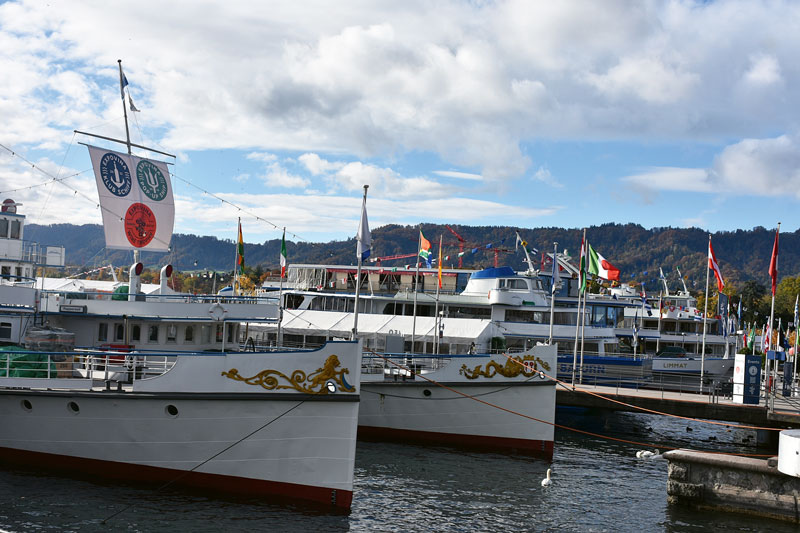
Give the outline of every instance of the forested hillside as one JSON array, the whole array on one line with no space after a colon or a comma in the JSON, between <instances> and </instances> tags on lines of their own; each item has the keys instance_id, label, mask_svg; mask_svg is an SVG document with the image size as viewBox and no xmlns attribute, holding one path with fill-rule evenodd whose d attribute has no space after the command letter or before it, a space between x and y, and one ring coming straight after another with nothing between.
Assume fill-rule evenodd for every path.
<instances>
[{"instance_id":1,"label":"forested hillside","mask_svg":"<svg viewBox=\"0 0 800 533\"><path fill-rule=\"evenodd\" d=\"M705 284L708 234L700 229L657 228L647 229L635 224L606 224L587 229L587 238L593 247L620 270L622 281L644 283L648 292L659 291L659 267L663 270L673 290L679 289L676 267L680 269L690 290L703 291ZM452 226L453 233L443 225L423 224L422 230L436 252L440 235L443 239L447 266L458 267L458 253L463 249L462 262L464 268L481 268L494 265L496 255L499 264L524 269L524 253L515 247L517 230L534 252L533 261L540 262L543 253L552 251L555 241L560 252L567 250L574 258L579 254L581 231L577 229L549 228L521 228L490 226ZM754 229L712 234L714 249L727 284L726 291L735 303L741 295L748 309L746 315L755 318L768 314L769 275L768 271L775 231L759 227ZM131 252L105 250L101 225L59 225L49 226L26 225L24 238L44 244L60 244L65 246L71 271L88 271L102 265L127 266L132 260ZM178 234L173 236L170 254L142 253L142 261L151 269L170 262L180 271L212 270L229 272L233 269L235 249L233 240L222 240L215 237ZM796 295L800 288L800 231L780 235L779 287L776 310L790 320ZM355 238L325 243L286 242L289 263L356 264ZM415 254L418 238L418 227L389 225L373 230L372 258ZM245 264L257 272L254 280L279 267L280 239L275 239L262 243L245 243ZM413 264L413 256L394 260L382 260L383 266L402 267Z\"/></svg>"},{"instance_id":2,"label":"forested hillside","mask_svg":"<svg viewBox=\"0 0 800 533\"><path fill-rule=\"evenodd\" d=\"M647 229L635 224L605 224L587 229L587 238L594 248L621 270L623 279L650 282L658 278L659 266L669 278L677 279L675 272L677 266L694 286L704 285L708 234L699 229L658 228ZM521 250L515 250L515 230L534 248L543 251L552 251L553 243L558 242L559 251L567 250L573 257L579 254L581 230L557 228L519 228L492 226L451 226L464 241L462 261L465 268L476 268L493 265L497 253L499 264L522 269L524 256ZM712 234L714 249L725 277L734 283L752 280L768 283L767 273L775 230L760 228ZM28 225L25 238L44 244L60 244L66 247L68 264L84 268L112 263L118 266L131 262L131 253L105 249L101 226L60 224L51 226ZM171 262L178 270L231 270L234 262L234 242L213 237L175 234L170 254L143 254L143 262L150 267ZM355 264L355 240L324 243L287 242L289 262ZM417 227L389 225L373 230L373 258L413 253L417 245ZM260 265L266 270L278 268L280 239L265 242L245 244L246 265ZM779 276L796 276L800 263L800 233L781 233ZM444 242L444 255L451 255L447 265L458 266L459 239L443 225L422 224L424 235L437 249L440 234ZM413 263L412 257L382 263L398 267ZM541 259L538 253L533 260Z\"/></svg>"}]
</instances>

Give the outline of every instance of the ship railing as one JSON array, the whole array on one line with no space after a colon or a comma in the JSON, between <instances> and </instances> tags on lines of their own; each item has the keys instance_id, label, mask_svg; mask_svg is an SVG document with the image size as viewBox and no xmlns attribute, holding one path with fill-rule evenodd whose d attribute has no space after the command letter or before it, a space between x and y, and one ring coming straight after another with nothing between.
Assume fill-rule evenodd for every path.
<instances>
[{"instance_id":1,"label":"ship railing","mask_svg":"<svg viewBox=\"0 0 800 533\"><path fill-rule=\"evenodd\" d=\"M138 379L144 379L164 374L175 365L175 357L161 353L155 354L145 354L124 352L84 350L79 349L68 352L12 351L0 351L0 378L13 378L17 380L49 380L86 379L125 382L129 383Z\"/></svg>"},{"instance_id":2,"label":"ship railing","mask_svg":"<svg viewBox=\"0 0 800 533\"><path fill-rule=\"evenodd\" d=\"M487 353L479 354L423 354L401 353L378 353L371 351L364 351L362 359L362 374L384 374L388 379L413 378L415 374L421 374L435 371L443 368L455 360L467 358L482 357L488 358L492 355Z\"/></svg>"},{"instance_id":3,"label":"ship railing","mask_svg":"<svg viewBox=\"0 0 800 533\"><path fill-rule=\"evenodd\" d=\"M156 302L160 301L184 303L217 303L250 304L268 304L277 305L278 301L277 296L266 296L262 295L252 296L241 295L237 296L229 295L197 294L164 294L166 295L138 293L133 295L136 301ZM55 295L66 300L98 300L129 301L129 293L125 292L116 293L111 291L79 291L47 290L43 292L43 296Z\"/></svg>"},{"instance_id":4,"label":"ship railing","mask_svg":"<svg viewBox=\"0 0 800 533\"><path fill-rule=\"evenodd\" d=\"M155 351L151 353L144 351L131 352L126 350L114 351L79 350L75 352L75 365L77 373L83 377L90 377L94 380L100 380L107 382L131 383L135 381L160 376L167 372L175 365L177 353L166 354L162 352Z\"/></svg>"}]
</instances>

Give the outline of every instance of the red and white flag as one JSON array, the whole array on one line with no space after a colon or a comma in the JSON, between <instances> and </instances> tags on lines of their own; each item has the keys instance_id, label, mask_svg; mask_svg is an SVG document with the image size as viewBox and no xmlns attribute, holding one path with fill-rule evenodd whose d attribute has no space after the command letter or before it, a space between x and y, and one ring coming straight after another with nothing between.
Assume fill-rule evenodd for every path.
<instances>
[{"instance_id":1,"label":"red and white flag","mask_svg":"<svg viewBox=\"0 0 800 533\"><path fill-rule=\"evenodd\" d=\"M715 256L711 242L711 238L709 236L708 259L708 268L712 269L715 275L717 282L719 293L724 289L724 284L720 269Z\"/></svg>"}]
</instances>

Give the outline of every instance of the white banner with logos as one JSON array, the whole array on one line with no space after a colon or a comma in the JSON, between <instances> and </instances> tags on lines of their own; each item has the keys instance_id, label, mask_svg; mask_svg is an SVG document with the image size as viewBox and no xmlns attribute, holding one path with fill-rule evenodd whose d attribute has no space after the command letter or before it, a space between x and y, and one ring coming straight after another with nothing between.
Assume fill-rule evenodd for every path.
<instances>
[{"instance_id":1,"label":"white banner with logos","mask_svg":"<svg viewBox=\"0 0 800 533\"><path fill-rule=\"evenodd\" d=\"M120 249L135 249L168 252L174 225L174 201L170 177L166 163L143 158L92 146L88 146L96 179L101 208L107 248Z\"/></svg>"}]
</instances>

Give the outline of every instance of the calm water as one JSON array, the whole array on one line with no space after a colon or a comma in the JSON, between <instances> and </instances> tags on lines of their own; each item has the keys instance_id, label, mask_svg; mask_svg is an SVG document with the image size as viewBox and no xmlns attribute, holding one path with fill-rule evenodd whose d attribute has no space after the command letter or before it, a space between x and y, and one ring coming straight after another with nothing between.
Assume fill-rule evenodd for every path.
<instances>
[{"instance_id":1,"label":"calm water","mask_svg":"<svg viewBox=\"0 0 800 533\"><path fill-rule=\"evenodd\" d=\"M96 483L0 468L0 529L8 531L133 531L350 531L487 531L510 530L555 531L797 531L794 525L721 513L695 512L666 505L666 461L636 459L637 447L596 439L561 430L557 434L551 486L543 489L540 484L549 465L540 461L497 454L471 453L449 449L375 443L358 443L356 464L354 505L350 516L326 516L293 507L242 501L226 501L171 491L159 494L145 488ZM738 430L715 429L696 422L688 423L649 415L617 414L598 416L559 410L558 423L605 434L664 445L759 452L742 444L751 435ZM105 524L101 520L127 507L131 507Z\"/></svg>"}]
</instances>

